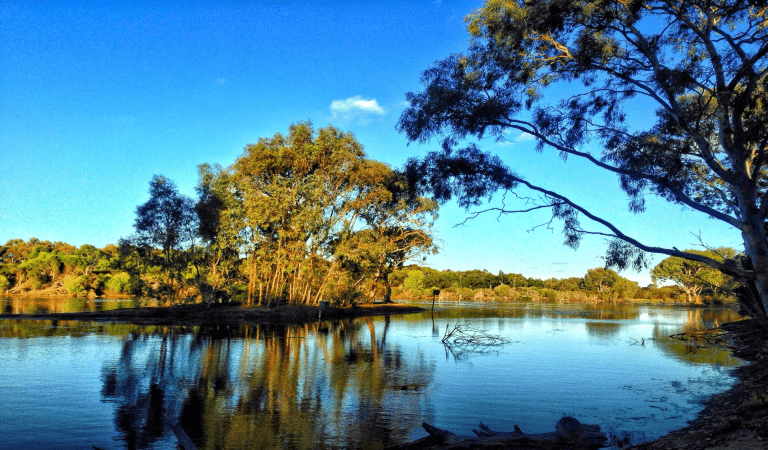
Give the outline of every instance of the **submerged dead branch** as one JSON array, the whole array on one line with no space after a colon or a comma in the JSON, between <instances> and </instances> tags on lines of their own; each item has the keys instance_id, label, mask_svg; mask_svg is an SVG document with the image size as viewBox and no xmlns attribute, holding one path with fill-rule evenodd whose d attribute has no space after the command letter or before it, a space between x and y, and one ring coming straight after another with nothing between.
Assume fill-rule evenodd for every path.
<instances>
[{"instance_id":1,"label":"submerged dead branch","mask_svg":"<svg viewBox=\"0 0 768 450\"><path fill-rule=\"evenodd\" d=\"M488 334L485 330L481 330L467 325L456 324L453 329L450 329L448 324L446 324L446 330L442 340L443 344L482 346L491 346L502 345L508 342L505 338Z\"/></svg>"},{"instance_id":2,"label":"submerged dead branch","mask_svg":"<svg viewBox=\"0 0 768 450\"><path fill-rule=\"evenodd\" d=\"M494 352L494 348L505 344L510 341L500 336L491 335L484 330L479 329L466 325L456 324L452 330L447 323L446 328L442 341L446 350L446 358L452 355L456 361L461 360L471 355Z\"/></svg>"}]
</instances>

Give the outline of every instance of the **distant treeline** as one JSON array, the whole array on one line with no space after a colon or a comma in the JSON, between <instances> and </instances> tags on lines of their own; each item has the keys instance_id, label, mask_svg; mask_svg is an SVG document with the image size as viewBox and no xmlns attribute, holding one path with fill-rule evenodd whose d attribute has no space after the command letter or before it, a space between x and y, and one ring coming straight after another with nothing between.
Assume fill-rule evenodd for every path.
<instances>
[{"instance_id":1,"label":"distant treeline","mask_svg":"<svg viewBox=\"0 0 768 450\"><path fill-rule=\"evenodd\" d=\"M33 238L28 241L17 239L10 240L0 247L0 292L21 293L32 291L46 291L51 294L100 295L106 292L128 294L137 292L138 278L131 275L130 259L125 257L118 246L111 244L100 249L90 245L83 245L79 248L63 242L50 242Z\"/></svg>"},{"instance_id":2,"label":"distant treeline","mask_svg":"<svg viewBox=\"0 0 768 450\"><path fill-rule=\"evenodd\" d=\"M545 301L581 302L606 301L622 301L636 299L643 299L676 302L690 301L679 286L660 286L653 284L641 288L638 283L621 276L613 270L600 268L590 269L583 277L555 278L542 279L526 277L522 274L501 272L494 274L486 270L475 270L461 271L445 270L441 271L415 265L397 269L391 276L393 287L393 299L431 299L434 290L440 290L440 299L447 300ZM700 300L707 303L721 303L730 300L725 296L717 295L713 292L706 292Z\"/></svg>"}]
</instances>

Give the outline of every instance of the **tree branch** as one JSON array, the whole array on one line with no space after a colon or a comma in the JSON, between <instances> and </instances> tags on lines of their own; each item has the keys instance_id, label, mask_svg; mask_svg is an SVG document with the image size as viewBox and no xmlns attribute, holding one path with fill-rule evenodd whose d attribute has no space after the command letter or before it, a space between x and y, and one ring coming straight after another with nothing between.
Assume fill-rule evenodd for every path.
<instances>
[{"instance_id":1,"label":"tree branch","mask_svg":"<svg viewBox=\"0 0 768 450\"><path fill-rule=\"evenodd\" d=\"M578 211L593 221L598 223L610 230L614 234L606 236L613 236L634 246L644 251L652 253L663 254L670 256L674 256L689 260L697 261L718 269L727 274L743 278L750 278L751 272L704 256L681 251L673 247L672 249L646 245L627 235L610 222L593 214L583 207L577 204L561 194L542 188L518 177L510 175L514 182L523 184L530 189L541 193L552 198L557 199ZM590 234L598 234L598 232L593 232ZM552 203L550 207L555 206Z\"/></svg>"}]
</instances>

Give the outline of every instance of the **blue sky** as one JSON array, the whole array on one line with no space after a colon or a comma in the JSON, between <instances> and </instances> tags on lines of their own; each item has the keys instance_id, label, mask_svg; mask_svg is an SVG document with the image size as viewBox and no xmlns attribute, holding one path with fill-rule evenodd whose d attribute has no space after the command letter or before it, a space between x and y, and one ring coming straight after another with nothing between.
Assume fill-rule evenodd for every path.
<instances>
[{"instance_id":1,"label":"blue sky","mask_svg":"<svg viewBox=\"0 0 768 450\"><path fill-rule=\"evenodd\" d=\"M372 3L359 1L271 2L190 2L130 3L0 2L0 240L37 238L80 245L88 243L101 247L131 233L135 207L148 199L148 183L155 173L174 179L182 192L193 197L199 163L230 165L248 144L286 130L292 122L311 120L317 128L332 125L354 133L370 157L399 167L409 158L437 148L437 143L410 145L395 129L407 92L420 90L420 74L435 61L466 48L468 39L463 18L483 3L479 1L401 1ZM601 266L605 245L601 238L587 238L577 252L563 246L560 229L533 228L547 220L546 214L499 217L490 213L456 228L466 215L453 204L443 207L436 226L443 251L427 261L434 268L503 270L541 278L582 276L588 268ZM715 222L660 201L651 201L646 215L630 215L616 178L571 159L565 164L553 152L533 153L533 143L511 133L506 143L483 141L481 146L497 151L516 170L541 186L555 188L612 219L630 234L651 245L694 248L699 233L708 245L739 247L739 234ZM647 273L625 272L625 276L645 284L651 281Z\"/></svg>"}]
</instances>

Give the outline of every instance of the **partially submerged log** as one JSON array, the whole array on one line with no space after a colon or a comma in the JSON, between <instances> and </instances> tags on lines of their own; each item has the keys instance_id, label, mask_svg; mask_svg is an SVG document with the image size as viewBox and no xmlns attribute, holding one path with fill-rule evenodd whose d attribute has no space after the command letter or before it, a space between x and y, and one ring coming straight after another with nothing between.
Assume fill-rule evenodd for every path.
<instances>
[{"instance_id":1,"label":"partially submerged log","mask_svg":"<svg viewBox=\"0 0 768 450\"><path fill-rule=\"evenodd\" d=\"M581 424L577 419L570 417L563 417L555 425L555 432L532 434L523 432L516 424L513 431L509 432L494 431L482 423L479 424L480 430L472 430L476 436L461 436L423 422L422 427L428 432L430 436L396 448L405 449L448 449L455 448L470 449L474 448L541 449L549 450L562 449L596 449L605 446L607 442L607 438L598 425Z\"/></svg>"}]
</instances>

